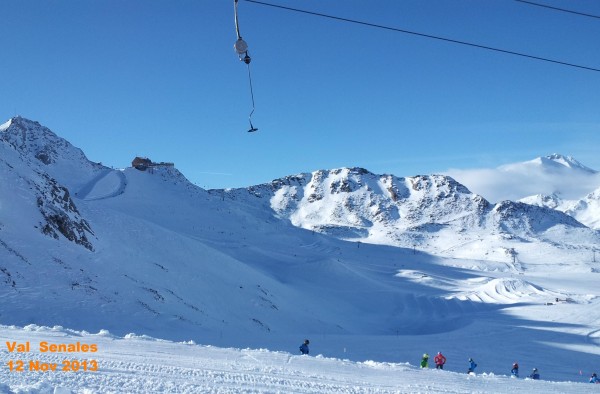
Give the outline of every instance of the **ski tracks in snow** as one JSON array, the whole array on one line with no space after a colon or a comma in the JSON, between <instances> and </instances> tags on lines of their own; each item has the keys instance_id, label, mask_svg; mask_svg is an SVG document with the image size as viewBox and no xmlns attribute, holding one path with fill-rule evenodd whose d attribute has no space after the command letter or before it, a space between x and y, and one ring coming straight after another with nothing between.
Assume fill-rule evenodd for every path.
<instances>
[{"instance_id":1,"label":"ski tracks in snow","mask_svg":"<svg viewBox=\"0 0 600 394\"><path fill-rule=\"evenodd\" d=\"M600 346L600 329L589 332L587 335L587 340L588 342L597 346Z\"/></svg>"},{"instance_id":2,"label":"ski tracks in snow","mask_svg":"<svg viewBox=\"0 0 600 394\"><path fill-rule=\"evenodd\" d=\"M92 179L76 193L76 196L81 199L88 201L98 200L115 197L124 193L127 183L126 177L123 171L109 169L105 169Z\"/></svg>"},{"instance_id":3,"label":"ski tracks in snow","mask_svg":"<svg viewBox=\"0 0 600 394\"><path fill-rule=\"evenodd\" d=\"M235 351L238 357L220 359L217 353L215 358L202 356L202 350L196 357L180 359L175 362L176 357L165 354L166 358L153 354L145 354L141 348L139 355L128 352L121 353L126 359L117 359L110 356L118 357L119 351L105 357L99 357L100 372L12 372L7 376L2 376L2 381L7 383L16 392L23 390L29 393L57 392L64 393L176 393L250 393L366 393L370 392L391 393L395 391L379 388L371 390L354 382L314 372L307 373L294 367L294 359L302 356L293 356L289 365L282 359L281 365L273 365L273 353L269 353L270 360L260 360L256 357L240 357L240 350ZM65 356L47 355L36 355L36 360L46 363L61 363ZM199 349L214 353L208 347L195 347ZM301 364L309 363L312 358L306 357L306 362L297 361ZM183 362L190 366L172 365ZM28 382L27 386L21 386L21 382ZM0 385L0 393L11 392L2 390ZM7 360L2 360L5 366Z\"/></svg>"},{"instance_id":4,"label":"ski tracks in snow","mask_svg":"<svg viewBox=\"0 0 600 394\"><path fill-rule=\"evenodd\" d=\"M301 393L448 393L525 392L537 394L562 393L597 393L595 385L553 382L514 380L504 377L485 374L474 376L432 369L425 370L406 364L369 361L358 362L315 356L303 356L263 349L228 349L185 343L176 343L131 334L119 339L104 331L95 335L56 327L28 326L24 328L0 326L0 343L31 343L31 350L27 352L7 351L8 345L0 348L0 394L26 393L30 394L155 393ZM31 371L27 368L22 372L9 371L8 362L17 359L62 365L63 360L96 359L99 367L97 372ZM45 353L38 351L41 340L53 343L72 343L97 344L97 353Z\"/></svg>"}]
</instances>

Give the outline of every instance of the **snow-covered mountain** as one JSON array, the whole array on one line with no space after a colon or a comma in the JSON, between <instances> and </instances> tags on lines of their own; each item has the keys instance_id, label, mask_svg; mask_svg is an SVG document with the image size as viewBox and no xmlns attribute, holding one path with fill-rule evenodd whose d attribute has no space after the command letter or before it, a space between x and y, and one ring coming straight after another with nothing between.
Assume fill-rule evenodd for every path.
<instances>
[{"instance_id":1,"label":"snow-covered mountain","mask_svg":"<svg viewBox=\"0 0 600 394\"><path fill-rule=\"evenodd\" d=\"M174 340L188 340L215 345L296 350L296 341L309 336L322 353L333 357L407 362L425 352L443 348L451 360L474 356L489 359L489 371L500 373L516 359L525 360L533 353L549 354L539 365L554 379L569 380L569 372L559 369L566 362L585 370L600 353L597 343L598 295L596 274L600 271L591 258L600 240L598 234L566 214L552 209L508 201L492 204L449 177L437 175L408 177L374 174L359 168L343 168L285 177L266 184L243 189L206 191L190 183L171 163L143 161L136 167L114 170L89 161L84 153L36 122L16 117L0 127L0 324L61 326L95 332L106 328L118 336L133 332ZM497 339L506 335L516 340L505 342ZM448 368L463 371L462 363ZM357 341L371 346L355 346Z\"/></svg>"},{"instance_id":2,"label":"snow-covered mountain","mask_svg":"<svg viewBox=\"0 0 600 394\"><path fill-rule=\"evenodd\" d=\"M598 190L600 190L600 173L584 165L573 157L559 154L544 156L528 161L504 165L494 169L464 170L453 170L449 172L467 186L492 199L511 199L533 205L558 210L571 216L586 226L596 229L600 228L600 215L598 199Z\"/></svg>"},{"instance_id":3,"label":"snow-covered mountain","mask_svg":"<svg viewBox=\"0 0 600 394\"><path fill-rule=\"evenodd\" d=\"M542 168L546 174L557 173L556 185L554 193L546 194L541 193L521 198L519 201L529 204L554 209L565 213L573 217L590 228L600 229L600 179L599 172L584 165L572 157L555 154L544 157L541 157L526 163L524 167L530 166ZM577 190L593 190L575 199L564 196L572 196L574 192L567 190L576 183ZM518 164L505 167L512 170L521 166ZM561 185L558 183L566 178L572 178Z\"/></svg>"},{"instance_id":4,"label":"snow-covered mountain","mask_svg":"<svg viewBox=\"0 0 600 394\"><path fill-rule=\"evenodd\" d=\"M92 241L93 232L89 224L76 207L69 189L66 185L76 185L82 180L94 175L100 166L88 161L82 152L37 123L18 117L12 119L0 127L0 172L3 185L0 195L3 207L3 232L17 240L29 235L39 233L57 239L61 236L93 251ZM13 259L25 260L20 252L7 246L4 241L0 241ZM60 183L55 177L61 178Z\"/></svg>"},{"instance_id":5,"label":"snow-covered mountain","mask_svg":"<svg viewBox=\"0 0 600 394\"><path fill-rule=\"evenodd\" d=\"M90 162L82 151L37 122L19 116L11 119L0 126L0 139L5 147L11 147L30 168L38 169L46 173L71 190L77 190L92 176L97 174L106 169L102 164Z\"/></svg>"},{"instance_id":6,"label":"snow-covered mountain","mask_svg":"<svg viewBox=\"0 0 600 394\"><path fill-rule=\"evenodd\" d=\"M553 154L528 161L503 165L493 169L450 170L446 173L490 201L517 200L540 194L545 196L558 195L561 199L574 200L580 199L600 187L600 173L584 165L572 157L558 154Z\"/></svg>"},{"instance_id":7,"label":"snow-covered mountain","mask_svg":"<svg viewBox=\"0 0 600 394\"><path fill-rule=\"evenodd\" d=\"M223 194L234 200L272 210L280 218L289 220L295 226L349 240L422 249L431 253L448 255L449 251L458 245L486 239L502 249L503 240L517 238L525 242L551 240L556 243L572 242L572 238L564 240L562 228L591 242L597 239L597 234L566 214L547 208L509 201L492 204L448 176L436 175L399 178L392 175L375 175L362 168L342 168L328 171L322 170L311 173L285 177L266 184L240 189L210 191L217 196ZM485 258L474 254L471 258Z\"/></svg>"},{"instance_id":8,"label":"snow-covered mountain","mask_svg":"<svg viewBox=\"0 0 600 394\"><path fill-rule=\"evenodd\" d=\"M598 172L584 165L574 158L572 157L555 153L544 157L539 157L532 160L520 163L510 164L501 166L500 169L510 172L536 172L540 171L544 173L561 172L565 172L568 174L578 173L592 175Z\"/></svg>"},{"instance_id":9,"label":"snow-covered mountain","mask_svg":"<svg viewBox=\"0 0 600 394\"><path fill-rule=\"evenodd\" d=\"M559 195L553 194L549 196L540 194L523 198L520 201L525 203L542 207L546 207L563 212L573 217L590 228L596 229L600 229L600 187L581 199L573 200L568 200L562 199Z\"/></svg>"}]
</instances>

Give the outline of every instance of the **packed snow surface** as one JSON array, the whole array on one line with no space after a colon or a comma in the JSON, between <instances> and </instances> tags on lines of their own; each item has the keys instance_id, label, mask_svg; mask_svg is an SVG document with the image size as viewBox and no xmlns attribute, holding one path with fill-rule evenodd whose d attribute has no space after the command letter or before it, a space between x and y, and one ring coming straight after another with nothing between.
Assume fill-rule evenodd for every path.
<instances>
[{"instance_id":1,"label":"packed snow surface","mask_svg":"<svg viewBox=\"0 0 600 394\"><path fill-rule=\"evenodd\" d=\"M353 361L320 355L308 356L258 349L219 348L197 344L191 341L176 343L133 334L118 338L105 331L94 334L79 332L58 327L50 328L31 325L24 328L0 326L1 342L29 343L32 350L27 353L0 352L3 368L0 374L0 393L60 394L77 393L147 393L154 392L177 393L507 393L511 392L536 393L597 393L599 387L585 382L588 377L574 375L574 382L557 382L508 378L507 374L498 375L486 371L485 360L479 361L476 375L432 369L420 369L415 362L394 363L371 360ZM97 352L62 353L40 352L41 347L66 343L97 346ZM18 368L18 361L23 361L23 371L10 371L8 365Z\"/></svg>"}]
</instances>

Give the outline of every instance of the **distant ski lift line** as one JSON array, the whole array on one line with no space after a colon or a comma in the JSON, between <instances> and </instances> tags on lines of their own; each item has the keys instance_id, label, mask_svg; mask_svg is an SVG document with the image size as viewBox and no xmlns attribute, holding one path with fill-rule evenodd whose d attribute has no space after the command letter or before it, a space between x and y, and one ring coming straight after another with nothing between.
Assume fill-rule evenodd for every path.
<instances>
[{"instance_id":1,"label":"distant ski lift line","mask_svg":"<svg viewBox=\"0 0 600 394\"><path fill-rule=\"evenodd\" d=\"M473 43L422 33L371 23L315 12L274 4L256 0L244 0L242 1L276 8L316 16L367 26L412 35L468 46L507 54L557 64L565 66L587 70L591 71L600 72L600 68L591 67L532 55Z\"/></svg>"},{"instance_id":2,"label":"distant ski lift line","mask_svg":"<svg viewBox=\"0 0 600 394\"><path fill-rule=\"evenodd\" d=\"M588 17L593 18L600 19L600 16L581 12L576 11L562 8L560 8L548 5L524 0L514 0L521 3L532 5L545 8L557 11L574 14L576 15Z\"/></svg>"}]
</instances>

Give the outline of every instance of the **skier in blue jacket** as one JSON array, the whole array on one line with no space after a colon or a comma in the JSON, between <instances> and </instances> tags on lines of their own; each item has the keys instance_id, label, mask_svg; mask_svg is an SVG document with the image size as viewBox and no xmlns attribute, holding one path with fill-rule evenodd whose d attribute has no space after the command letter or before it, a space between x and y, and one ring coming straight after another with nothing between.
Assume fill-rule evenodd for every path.
<instances>
[{"instance_id":1,"label":"skier in blue jacket","mask_svg":"<svg viewBox=\"0 0 600 394\"><path fill-rule=\"evenodd\" d=\"M536 380L539 380L540 378L539 372L538 372L537 368L533 368L533 370L531 374L530 373L529 378Z\"/></svg>"},{"instance_id":2,"label":"skier in blue jacket","mask_svg":"<svg viewBox=\"0 0 600 394\"><path fill-rule=\"evenodd\" d=\"M477 366L477 365L472 358L469 358L469 368L467 373L474 373L474 371Z\"/></svg>"},{"instance_id":3,"label":"skier in blue jacket","mask_svg":"<svg viewBox=\"0 0 600 394\"><path fill-rule=\"evenodd\" d=\"M309 345L309 341L310 340L306 339L303 344L299 347L301 354L305 355L309 354L309 350L308 345Z\"/></svg>"},{"instance_id":4,"label":"skier in blue jacket","mask_svg":"<svg viewBox=\"0 0 600 394\"><path fill-rule=\"evenodd\" d=\"M599 380L596 373L593 373L591 376L589 383L600 383L600 378Z\"/></svg>"},{"instance_id":5,"label":"skier in blue jacket","mask_svg":"<svg viewBox=\"0 0 600 394\"><path fill-rule=\"evenodd\" d=\"M518 372L519 366L517 362L514 362L511 371L511 375L515 377L518 377Z\"/></svg>"}]
</instances>

